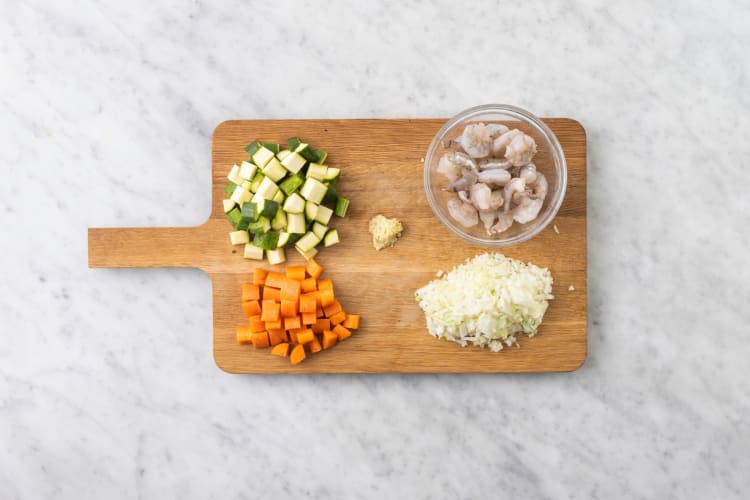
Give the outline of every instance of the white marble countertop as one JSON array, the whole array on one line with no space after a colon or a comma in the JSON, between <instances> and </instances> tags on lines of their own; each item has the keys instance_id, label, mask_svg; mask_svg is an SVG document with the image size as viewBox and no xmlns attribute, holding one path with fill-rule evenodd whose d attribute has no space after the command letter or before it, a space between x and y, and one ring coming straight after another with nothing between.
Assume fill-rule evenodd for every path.
<instances>
[{"instance_id":1,"label":"white marble countertop","mask_svg":"<svg viewBox=\"0 0 750 500\"><path fill-rule=\"evenodd\" d=\"M7 0L0 6L0 498L9 498L593 498L747 498L750 481L750 377L746 376L750 341L750 198L745 190L750 183L750 10L746 2L624 2L524 2L500 6L486 0L464 10L455 2L375 2L357 8L338 0L316 8L312 2L120 2L82 1L77 9L51 0ZM210 284L203 272L186 270L88 270L87 226L195 225L209 212L210 142L213 127L227 118L386 117L445 117L486 101L517 104L540 115L576 117L588 129L589 243L589 361L571 374L467 376L231 376L217 369L212 358Z\"/></svg>"}]
</instances>

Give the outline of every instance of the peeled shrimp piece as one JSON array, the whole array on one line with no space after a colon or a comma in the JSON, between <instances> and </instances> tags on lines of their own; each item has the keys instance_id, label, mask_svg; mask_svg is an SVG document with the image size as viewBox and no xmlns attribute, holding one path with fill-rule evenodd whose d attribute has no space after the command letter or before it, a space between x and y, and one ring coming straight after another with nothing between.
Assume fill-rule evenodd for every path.
<instances>
[{"instance_id":1,"label":"peeled shrimp piece","mask_svg":"<svg viewBox=\"0 0 750 500\"><path fill-rule=\"evenodd\" d=\"M509 131L508 127L504 125L495 123L491 123L486 126L490 139L494 141L498 137L503 134Z\"/></svg>"},{"instance_id":2,"label":"peeled shrimp piece","mask_svg":"<svg viewBox=\"0 0 750 500\"><path fill-rule=\"evenodd\" d=\"M495 139L494 140L492 146L492 155L497 157L501 157L505 155L507 145L513 140L513 138L520 134L523 134L523 132L517 129L513 129L504 133Z\"/></svg>"},{"instance_id":3,"label":"peeled shrimp piece","mask_svg":"<svg viewBox=\"0 0 750 500\"><path fill-rule=\"evenodd\" d=\"M491 197L492 193L491 189L486 184L478 183L470 187L470 195L471 201L474 207L479 210L486 210L490 209L492 201Z\"/></svg>"},{"instance_id":4,"label":"peeled shrimp piece","mask_svg":"<svg viewBox=\"0 0 750 500\"><path fill-rule=\"evenodd\" d=\"M512 214L498 211L497 218L497 222L490 229L491 234L496 234L504 232L512 226L514 218L513 218Z\"/></svg>"},{"instance_id":5,"label":"peeled shrimp piece","mask_svg":"<svg viewBox=\"0 0 750 500\"><path fill-rule=\"evenodd\" d=\"M548 183L545 176L541 173L537 173L535 181L531 185L532 190L531 194L533 198L544 200L547 194L548 190Z\"/></svg>"},{"instance_id":6,"label":"peeled shrimp piece","mask_svg":"<svg viewBox=\"0 0 750 500\"><path fill-rule=\"evenodd\" d=\"M522 133L515 136L506 147L504 158L508 159L513 166L522 166L528 164L536 153L537 149L535 141L531 136Z\"/></svg>"},{"instance_id":7,"label":"peeled shrimp piece","mask_svg":"<svg viewBox=\"0 0 750 500\"><path fill-rule=\"evenodd\" d=\"M498 211L490 209L491 210L479 210L479 218L482 222L488 235L494 234L491 231L491 227L493 226L498 215Z\"/></svg>"},{"instance_id":8,"label":"peeled shrimp piece","mask_svg":"<svg viewBox=\"0 0 750 500\"><path fill-rule=\"evenodd\" d=\"M494 158L490 159L485 159L479 163L479 171L500 169L505 170L509 169L511 166L510 162L506 159L497 159Z\"/></svg>"},{"instance_id":9,"label":"peeled shrimp piece","mask_svg":"<svg viewBox=\"0 0 750 500\"><path fill-rule=\"evenodd\" d=\"M478 176L478 181L484 183L491 185L498 186L503 186L507 184L511 179L511 174L507 170L497 169L489 170L481 171Z\"/></svg>"},{"instance_id":10,"label":"peeled shrimp piece","mask_svg":"<svg viewBox=\"0 0 750 500\"><path fill-rule=\"evenodd\" d=\"M443 175L452 183L458 179L461 176L462 170L461 166L456 163L452 158L453 154L451 153L447 153L442 156L438 164L437 171Z\"/></svg>"},{"instance_id":11,"label":"peeled shrimp piece","mask_svg":"<svg viewBox=\"0 0 750 500\"><path fill-rule=\"evenodd\" d=\"M489 133L488 128L485 124L481 123L470 124L465 127L459 142L466 153L473 158L483 158L489 155L492 147L492 140Z\"/></svg>"},{"instance_id":12,"label":"peeled shrimp piece","mask_svg":"<svg viewBox=\"0 0 750 500\"><path fill-rule=\"evenodd\" d=\"M504 187L504 210L506 213L510 210L512 201L514 201L514 195L523 194L525 195L525 189L526 185L524 179L519 177L515 177L510 180Z\"/></svg>"},{"instance_id":13,"label":"peeled shrimp piece","mask_svg":"<svg viewBox=\"0 0 750 500\"><path fill-rule=\"evenodd\" d=\"M536 181L537 175L537 170L535 164L531 163L525 165L520 168L518 176L524 179L527 185L532 184Z\"/></svg>"},{"instance_id":14,"label":"peeled shrimp piece","mask_svg":"<svg viewBox=\"0 0 750 500\"><path fill-rule=\"evenodd\" d=\"M490 209L498 209L502 207L504 203L504 197L502 188L491 192L490 199Z\"/></svg>"},{"instance_id":15,"label":"peeled shrimp piece","mask_svg":"<svg viewBox=\"0 0 750 500\"><path fill-rule=\"evenodd\" d=\"M543 203L542 199L533 198L528 196L524 196L518 206L515 207L512 211L512 215L513 219L522 224L530 222L536 218L540 211Z\"/></svg>"},{"instance_id":16,"label":"peeled shrimp piece","mask_svg":"<svg viewBox=\"0 0 750 500\"><path fill-rule=\"evenodd\" d=\"M479 220L477 211L471 204L463 202L457 198L453 198L448 201L447 206L448 211L452 218L465 227L472 227L478 224Z\"/></svg>"}]
</instances>

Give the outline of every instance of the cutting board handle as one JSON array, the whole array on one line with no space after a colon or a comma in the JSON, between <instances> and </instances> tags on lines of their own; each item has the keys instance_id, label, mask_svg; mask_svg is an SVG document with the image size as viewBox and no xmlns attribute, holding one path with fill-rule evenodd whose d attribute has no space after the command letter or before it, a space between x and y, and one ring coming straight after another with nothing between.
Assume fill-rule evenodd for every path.
<instances>
[{"instance_id":1,"label":"cutting board handle","mask_svg":"<svg viewBox=\"0 0 750 500\"><path fill-rule=\"evenodd\" d=\"M202 253L195 250L204 248L210 239L206 239L207 224L195 227L129 228L88 228L88 262L90 268L148 268L157 267L202 268L200 257Z\"/></svg>"}]
</instances>

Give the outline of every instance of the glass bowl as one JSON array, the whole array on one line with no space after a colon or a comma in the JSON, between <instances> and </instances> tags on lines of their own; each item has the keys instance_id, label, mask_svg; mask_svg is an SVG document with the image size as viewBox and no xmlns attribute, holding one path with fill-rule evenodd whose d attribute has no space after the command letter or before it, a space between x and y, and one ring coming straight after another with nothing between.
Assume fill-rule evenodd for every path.
<instances>
[{"instance_id":1,"label":"glass bowl","mask_svg":"<svg viewBox=\"0 0 750 500\"><path fill-rule=\"evenodd\" d=\"M564 199L567 181L567 168L563 151L554 133L538 118L529 112L514 106L498 104L487 104L468 109L451 118L437 133L429 146L424 162L424 186L428 201L438 220L452 232L465 240L477 245L497 248L510 246L527 241L543 230L556 215ZM450 183L447 178L437 171L439 160L445 153L456 149L451 142L461 135L465 126L476 122L491 123L502 123L511 129L516 128L533 137L537 146L537 152L532 161L536 166L538 171L544 174L549 184L548 192L538 216L533 220L524 224L514 221L512 226L504 232L493 235L488 235L481 221L474 227L466 228L453 219L447 209L447 201L456 197L456 193L447 190Z\"/></svg>"}]
</instances>

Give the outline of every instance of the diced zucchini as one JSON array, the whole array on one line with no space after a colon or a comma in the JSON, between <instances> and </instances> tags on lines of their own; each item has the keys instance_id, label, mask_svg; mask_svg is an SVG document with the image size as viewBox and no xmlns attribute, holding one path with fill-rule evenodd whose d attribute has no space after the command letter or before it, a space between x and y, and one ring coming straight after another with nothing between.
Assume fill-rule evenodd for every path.
<instances>
[{"instance_id":1,"label":"diced zucchini","mask_svg":"<svg viewBox=\"0 0 750 500\"><path fill-rule=\"evenodd\" d=\"M285 231L280 231L277 243L277 247L284 247L290 240L290 233L289 233ZM284 212L279 212L282 213Z\"/></svg>"},{"instance_id":2,"label":"diced zucchini","mask_svg":"<svg viewBox=\"0 0 750 500\"><path fill-rule=\"evenodd\" d=\"M258 194L264 198L270 200L272 200L278 190L278 186L268 177L264 177L259 186L256 192Z\"/></svg>"},{"instance_id":3,"label":"diced zucchini","mask_svg":"<svg viewBox=\"0 0 750 500\"><path fill-rule=\"evenodd\" d=\"M287 224L287 218L286 213L282 210L277 210L275 215L271 222L271 226L273 230L280 230L286 228Z\"/></svg>"},{"instance_id":4,"label":"diced zucchini","mask_svg":"<svg viewBox=\"0 0 750 500\"><path fill-rule=\"evenodd\" d=\"M337 244L340 240L339 239L338 233L336 229L331 229L325 236L323 240L324 246L327 247Z\"/></svg>"},{"instance_id":5,"label":"diced zucchini","mask_svg":"<svg viewBox=\"0 0 750 500\"><path fill-rule=\"evenodd\" d=\"M318 222L315 222L312 226L312 232L322 240L328 231L328 227Z\"/></svg>"},{"instance_id":6,"label":"diced zucchini","mask_svg":"<svg viewBox=\"0 0 750 500\"><path fill-rule=\"evenodd\" d=\"M278 159L274 157L269 161L263 169L263 173L273 181L276 182L284 178L287 172L285 168L281 164Z\"/></svg>"},{"instance_id":7,"label":"diced zucchini","mask_svg":"<svg viewBox=\"0 0 750 500\"><path fill-rule=\"evenodd\" d=\"M296 246L305 253L319 244L321 240L316 234L310 231L297 241Z\"/></svg>"},{"instance_id":8,"label":"diced zucchini","mask_svg":"<svg viewBox=\"0 0 750 500\"><path fill-rule=\"evenodd\" d=\"M269 219L264 217L260 217L255 221L250 222L248 226L248 231L254 234L267 232L271 230L271 223Z\"/></svg>"},{"instance_id":9,"label":"diced zucchini","mask_svg":"<svg viewBox=\"0 0 750 500\"><path fill-rule=\"evenodd\" d=\"M264 255L264 250L256 246L251 243L245 245L244 252L244 258L248 259L257 260L262 260Z\"/></svg>"},{"instance_id":10,"label":"diced zucchini","mask_svg":"<svg viewBox=\"0 0 750 500\"><path fill-rule=\"evenodd\" d=\"M236 184L240 184L241 182L241 178L239 175L240 171L240 167L239 166L235 164L230 170L230 172L227 177L230 181Z\"/></svg>"},{"instance_id":11,"label":"diced zucchini","mask_svg":"<svg viewBox=\"0 0 750 500\"><path fill-rule=\"evenodd\" d=\"M269 149L263 146L261 146L252 156L253 161L258 167L263 168L275 155L275 153Z\"/></svg>"},{"instance_id":12,"label":"diced zucchini","mask_svg":"<svg viewBox=\"0 0 750 500\"><path fill-rule=\"evenodd\" d=\"M252 158L255 153L262 147L262 146L257 140L252 142L252 143L245 147L245 150L249 156L250 157Z\"/></svg>"},{"instance_id":13,"label":"diced zucchini","mask_svg":"<svg viewBox=\"0 0 750 500\"><path fill-rule=\"evenodd\" d=\"M323 181L327 173L328 167L315 163L310 163L307 170L306 176L314 178Z\"/></svg>"},{"instance_id":14,"label":"diced zucchini","mask_svg":"<svg viewBox=\"0 0 750 500\"><path fill-rule=\"evenodd\" d=\"M307 220L311 221L315 219L318 209L318 205L310 201L307 201L305 205L305 216Z\"/></svg>"},{"instance_id":15,"label":"diced zucchini","mask_svg":"<svg viewBox=\"0 0 750 500\"><path fill-rule=\"evenodd\" d=\"M236 231L237 230L247 231L248 227L252 221L252 220L242 217L235 227Z\"/></svg>"},{"instance_id":16,"label":"diced zucchini","mask_svg":"<svg viewBox=\"0 0 750 500\"><path fill-rule=\"evenodd\" d=\"M289 240L287 243L289 245L293 245L305 234L303 233L290 233Z\"/></svg>"},{"instance_id":17,"label":"diced zucchini","mask_svg":"<svg viewBox=\"0 0 750 500\"><path fill-rule=\"evenodd\" d=\"M262 173L263 172L258 171L250 182L250 188L249 190L254 193L257 192L258 189L262 181L265 177Z\"/></svg>"},{"instance_id":18,"label":"diced zucchini","mask_svg":"<svg viewBox=\"0 0 750 500\"><path fill-rule=\"evenodd\" d=\"M259 216L259 212L257 208L257 204L252 202L242 204L241 213L243 218L249 221L253 221L257 220Z\"/></svg>"},{"instance_id":19,"label":"diced zucchini","mask_svg":"<svg viewBox=\"0 0 750 500\"><path fill-rule=\"evenodd\" d=\"M336 181L340 176L340 169L335 167L327 167L324 176L323 180L332 181Z\"/></svg>"},{"instance_id":20,"label":"diced zucchini","mask_svg":"<svg viewBox=\"0 0 750 500\"><path fill-rule=\"evenodd\" d=\"M294 193L287 197L284 203L283 208L286 212L293 213L297 213L301 214L305 208L305 201L298 193Z\"/></svg>"},{"instance_id":21,"label":"diced zucchini","mask_svg":"<svg viewBox=\"0 0 750 500\"><path fill-rule=\"evenodd\" d=\"M263 144L264 147L270 150L275 154L279 153L280 149L280 145L277 143L269 143L267 142Z\"/></svg>"},{"instance_id":22,"label":"diced zucchini","mask_svg":"<svg viewBox=\"0 0 750 500\"><path fill-rule=\"evenodd\" d=\"M276 248L278 243L279 236L279 232L271 230L265 233L258 233L254 235L253 241L253 245L257 246L265 250L272 250Z\"/></svg>"},{"instance_id":23,"label":"diced zucchini","mask_svg":"<svg viewBox=\"0 0 750 500\"><path fill-rule=\"evenodd\" d=\"M239 172L239 177L245 180L251 180L254 176L257 170L257 166L247 161L242 161Z\"/></svg>"},{"instance_id":24,"label":"diced zucchini","mask_svg":"<svg viewBox=\"0 0 750 500\"><path fill-rule=\"evenodd\" d=\"M298 137L292 137L287 140L290 150L294 151L302 142Z\"/></svg>"},{"instance_id":25,"label":"diced zucchini","mask_svg":"<svg viewBox=\"0 0 750 500\"><path fill-rule=\"evenodd\" d=\"M314 149L314 153L316 154L317 158L315 161L316 163L323 164L325 161L327 157L327 152L323 150L319 149Z\"/></svg>"},{"instance_id":26,"label":"diced zucchini","mask_svg":"<svg viewBox=\"0 0 750 500\"><path fill-rule=\"evenodd\" d=\"M244 189L240 186L237 186L231 197L230 196L231 200L240 205L248 201L252 198L252 194L248 191Z\"/></svg>"},{"instance_id":27,"label":"diced zucchini","mask_svg":"<svg viewBox=\"0 0 750 500\"><path fill-rule=\"evenodd\" d=\"M273 202L274 201L280 205L284 202L285 198L286 198L283 192L279 189L276 193L273 198Z\"/></svg>"},{"instance_id":28,"label":"diced zucchini","mask_svg":"<svg viewBox=\"0 0 750 500\"><path fill-rule=\"evenodd\" d=\"M225 186L224 192L227 196L231 196L236 188L237 184L231 181L230 181L226 187Z\"/></svg>"},{"instance_id":29,"label":"diced zucchini","mask_svg":"<svg viewBox=\"0 0 750 500\"><path fill-rule=\"evenodd\" d=\"M237 207L235 207L225 214L231 225L236 229L238 225L242 219L241 210Z\"/></svg>"},{"instance_id":30,"label":"diced zucchini","mask_svg":"<svg viewBox=\"0 0 750 500\"><path fill-rule=\"evenodd\" d=\"M233 200L227 199L222 200L223 206L223 210L225 214L227 213L234 208L236 204Z\"/></svg>"},{"instance_id":31,"label":"diced zucchini","mask_svg":"<svg viewBox=\"0 0 750 500\"><path fill-rule=\"evenodd\" d=\"M320 204L327 190L327 186L318 180L310 177L308 177L300 190L300 194L307 200L315 203Z\"/></svg>"},{"instance_id":32,"label":"diced zucchini","mask_svg":"<svg viewBox=\"0 0 750 500\"><path fill-rule=\"evenodd\" d=\"M279 208L279 204L273 200L267 199L262 199L257 205L257 210L260 215L269 219L273 219L277 212Z\"/></svg>"},{"instance_id":33,"label":"diced zucchini","mask_svg":"<svg viewBox=\"0 0 750 500\"><path fill-rule=\"evenodd\" d=\"M248 191L252 191L251 190L252 185L250 181L246 180L243 180L241 184L240 184L242 188Z\"/></svg>"},{"instance_id":34,"label":"diced zucchini","mask_svg":"<svg viewBox=\"0 0 750 500\"><path fill-rule=\"evenodd\" d=\"M292 152L292 151L288 149L285 149L280 151L275 155L281 161Z\"/></svg>"},{"instance_id":35,"label":"diced zucchini","mask_svg":"<svg viewBox=\"0 0 750 500\"><path fill-rule=\"evenodd\" d=\"M322 224L327 225L329 222L333 214L333 210L325 206L322 205L318 207L314 220Z\"/></svg>"},{"instance_id":36,"label":"diced zucchini","mask_svg":"<svg viewBox=\"0 0 750 500\"><path fill-rule=\"evenodd\" d=\"M318 253L318 249L316 248L311 248L310 250L306 251L301 250L300 247L296 246L295 245L295 249L300 253L300 255L307 260L314 257Z\"/></svg>"},{"instance_id":37,"label":"diced zucchini","mask_svg":"<svg viewBox=\"0 0 750 500\"><path fill-rule=\"evenodd\" d=\"M245 244L249 242L249 236L248 232L243 230L231 232L229 233L231 244L234 245Z\"/></svg>"},{"instance_id":38,"label":"diced zucchini","mask_svg":"<svg viewBox=\"0 0 750 500\"><path fill-rule=\"evenodd\" d=\"M321 203L322 204L331 207L335 207L337 201L339 196L336 190L333 185L328 185L326 193Z\"/></svg>"},{"instance_id":39,"label":"diced zucchini","mask_svg":"<svg viewBox=\"0 0 750 500\"><path fill-rule=\"evenodd\" d=\"M307 161L302 156L295 152L292 152L283 159L281 163L287 170L293 173L297 173L303 168Z\"/></svg>"},{"instance_id":40,"label":"diced zucchini","mask_svg":"<svg viewBox=\"0 0 750 500\"><path fill-rule=\"evenodd\" d=\"M300 143L294 150L294 152L299 154L306 160L312 162L317 162L318 156L310 145L305 143Z\"/></svg>"},{"instance_id":41,"label":"diced zucchini","mask_svg":"<svg viewBox=\"0 0 750 500\"><path fill-rule=\"evenodd\" d=\"M273 250L269 250L266 252L268 261L270 265L274 265L282 263L286 261L286 257L284 248L278 248Z\"/></svg>"},{"instance_id":42,"label":"diced zucchini","mask_svg":"<svg viewBox=\"0 0 750 500\"><path fill-rule=\"evenodd\" d=\"M347 212L349 204L349 200L340 196L337 201L336 206L334 213L339 217L344 217Z\"/></svg>"},{"instance_id":43,"label":"diced zucchini","mask_svg":"<svg viewBox=\"0 0 750 500\"><path fill-rule=\"evenodd\" d=\"M282 180L278 187L287 195L289 195L297 190L304 183L304 179L298 174L294 174Z\"/></svg>"},{"instance_id":44,"label":"diced zucchini","mask_svg":"<svg viewBox=\"0 0 750 500\"><path fill-rule=\"evenodd\" d=\"M304 234L306 230L306 225L304 215L300 213L288 213L287 216L287 232L294 234Z\"/></svg>"}]
</instances>

